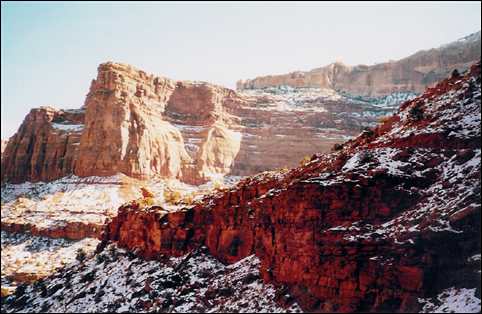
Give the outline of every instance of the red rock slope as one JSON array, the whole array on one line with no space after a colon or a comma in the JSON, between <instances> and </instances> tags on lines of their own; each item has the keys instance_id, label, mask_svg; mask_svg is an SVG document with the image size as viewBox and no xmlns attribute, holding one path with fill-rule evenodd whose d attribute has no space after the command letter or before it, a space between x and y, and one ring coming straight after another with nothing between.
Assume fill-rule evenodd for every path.
<instances>
[{"instance_id":1,"label":"red rock slope","mask_svg":"<svg viewBox=\"0 0 482 314\"><path fill-rule=\"evenodd\" d=\"M120 207L118 216L107 226L103 242L112 240L149 258L155 258L160 254L181 255L200 245L206 245L211 253L223 262L232 263L254 253L261 259L260 271L264 280L287 286L306 311L411 311L421 309L416 299L434 295L443 289L454 286L477 287L480 294L480 276L474 273L473 256L480 253L480 161L481 155L480 132L480 61L463 76L455 74L401 107L400 111L374 130L367 130L357 138L335 148L331 154L314 155L308 165L283 173L263 173L240 182L235 188L206 197L202 202L178 212L167 213L158 207L143 208L136 202Z\"/></svg>"}]
</instances>

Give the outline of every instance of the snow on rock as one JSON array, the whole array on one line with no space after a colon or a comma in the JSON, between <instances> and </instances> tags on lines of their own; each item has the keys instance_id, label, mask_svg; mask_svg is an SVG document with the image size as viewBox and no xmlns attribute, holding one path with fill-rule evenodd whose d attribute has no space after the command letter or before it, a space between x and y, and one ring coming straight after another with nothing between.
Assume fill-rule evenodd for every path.
<instances>
[{"instance_id":1,"label":"snow on rock","mask_svg":"<svg viewBox=\"0 0 482 314\"><path fill-rule=\"evenodd\" d=\"M90 257L82 263L76 262L66 267L62 272L47 278L33 285L21 286L16 293L2 302L2 312L99 312L107 311L116 312L143 312L147 311L180 312L301 312L299 306L287 295L283 295L271 285L262 283L258 272L259 259L253 256L248 257L231 266L225 266L205 252L205 248L201 248L181 257L164 257L159 260L145 261L122 249L118 249L115 245L110 245L97 255ZM282 307L276 302L280 298L284 298L289 305Z\"/></svg>"},{"instance_id":2,"label":"snow on rock","mask_svg":"<svg viewBox=\"0 0 482 314\"><path fill-rule=\"evenodd\" d=\"M34 281L38 279L52 274L54 271L71 263L75 260L78 250L81 249L87 254L93 251L99 242L98 240L89 238L78 241L72 241L64 239L56 239L34 236L28 233L20 233L14 234L3 231L1 233L1 257L2 279L2 288L15 286L20 283Z\"/></svg>"},{"instance_id":3,"label":"snow on rock","mask_svg":"<svg viewBox=\"0 0 482 314\"><path fill-rule=\"evenodd\" d=\"M72 132L82 132L85 126L84 124L69 124L57 123L53 123L51 124L53 128L63 131Z\"/></svg>"},{"instance_id":4,"label":"snow on rock","mask_svg":"<svg viewBox=\"0 0 482 314\"><path fill-rule=\"evenodd\" d=\"M419 299L419 302L423 304L423 307L421 313L481 313L481 302L480 298L476 297L476 289L457 288L453 287L445 290L437 295L436 299Z\"/></svg>"},{"instance_id":5,"label":"snow on rock","mask_svg":"<svg viewBox=\"0 0 482 314\"><path fill-rule=\"evenodd\" d=\"M1 213L2 223L2 228L9 227L14 231L21 231L19 226L34 226L38 230L55 230L60 227L75 223L95 228L92 232L72 239L90 236L95 237L100 232L100 228L107 219L116 215L118 207L127 202L141 197L140 187L147 186L153 192L155 202L168 210L176 210L179 206L165 203L163 192L167 189L179 191L183 195L194 193L199 196L214 190L214 182L209 182L200 186L189 185L175 180L158 179L154 178L147 181L138 180L120 174L109 177L89 177L81 178L73 175L49 182L39 182L35 183L27 182L19 184L6 184L1 191L2 209ZM230 186L237 182L242 177L227 176L223 178L225 186ZM40 234L55 236L53 232L39 231ZM59 236L66 236L65 231Z\"/></svg>"}]
</instances>

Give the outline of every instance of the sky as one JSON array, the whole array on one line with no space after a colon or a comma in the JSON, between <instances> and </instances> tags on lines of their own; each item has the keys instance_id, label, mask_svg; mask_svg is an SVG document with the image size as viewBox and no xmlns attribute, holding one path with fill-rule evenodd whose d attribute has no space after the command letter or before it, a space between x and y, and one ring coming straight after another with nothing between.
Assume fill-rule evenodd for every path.
<instances>
[{"instance_id":1,"label":"sky","mask_svg":"<svg viewBox=\"0 0 482 314\"><path fill-rule=\"evenodd\" d=\"M179 80L201 80L233 88L237 80L251 78L262 75L286 73L297 70L308 70L338 61L351 65L376 63L403 58L421 49L429 49L458 39L481 29L481 5L479 1L474 2L350 3L299 3L238 3L234 2L198 3L154 3L142 2L102 3L48 2L38 3L1 1L1 138L5 139L14 134L31 108L48 105L58 108L78 108L83 105L91 80L95 78L98 64L108 61L128 63L147 72Z\"/></svg>"}]
</instances>

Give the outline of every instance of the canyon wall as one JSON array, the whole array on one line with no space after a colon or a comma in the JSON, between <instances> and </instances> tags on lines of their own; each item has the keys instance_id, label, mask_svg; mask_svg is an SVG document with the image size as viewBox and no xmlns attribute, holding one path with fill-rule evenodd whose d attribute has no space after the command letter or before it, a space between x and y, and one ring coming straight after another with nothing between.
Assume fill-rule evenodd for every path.
<instances>
[{"instance_id":1,"label":"canyon wall","mask_svg":"<svg viewBox=\"0 0 482 314\"><path fill-rule=\"evenodd\" d=\"M205 245L211 254L226 263L232 263L255 253L261 260L260 271L264 280L286 287L305 311L338 312L411 312L420 310L419 298L433 297L448 287L480 288L480 268L472 257L480 253L480 159L481 155L480 112L480 62L463 77L455 75L426 91L423 95L403 104L399 112L374 129L367 130L355 139L335 148L331 154L314 155L307 164L289 171L267 172L242 180L236 187L210 195L180 211L168 212L157 206L146 206L139 200L122 206L113 220L106 226L100 251L112 240L146 258L154 259L166 254L179 256Z\"/></svg>"},{"instance_id":2,"label":"canyon wall","mask_svg":"<svg viewBox=\"0 0 482 314\"><path fill-rule=\"evenodd\" d=\"M428 52L421 52L399 61L367 67L347 67L339 63L305 73L257 79L237 86L242 89L251 89L240 92L203 82L176 81L150 74L126 64L107 62L99 66L97 76L92 82L83 107L77 110L60 110L49 107L34 109L28 114L18 131L10 140L2 154L1 182L50 181L72 173L81 176L108 176L120 173L140 179L155 177L176 178L188 183L197 184L228 175L245 176L265 170L297 166L302 158L317 152L327 152L333 144L341 143L358 134L364 127L376 125L380 117L392 113L403 100L415 97L409 91L418 92L455 66L465 67L467 62L480 58L480 32L465 39ZM303 88L285 88L255 89L275 85L290 85ZM375 101L360 99L363 95L373 96L386 95Z\"/></svg>"},{"instance_id":3,"label":"canyon wall","mask_svg":"<svg viewBox=\"0 0 482 314\"><path fill-rule=\"evenodd\" d=\"M14 182L51 180L72 173L73 165L78 156L80 139L84 124L84 110L60 110L50 107L43 107L31 110L15 135L10 138L2 154L1 167L2 180Z\"/></svg>"},{"instance_id":4,"label":"canyon wall","mask_svg":"<svg viewBox=\"0 0 482 314\"><path fill-rule=\"evenodd\" d=\"M452 43L433 49L418 52L404 59L368 66L364 65L348 66L341 63L335 63L305 72L299 71L281 75L272 75L259 77L249 80L237 81L237 90L256 89L284 85L295 87L315 87L328 88L354 95L373 97L385 95L397 92L404 92L409 91L417 93L423 92L425 88L437 82L447 76L453 69L466 70L470 64L480 59L481 44L480 31Z\"/></svg>"},{"instance_id":5,"label":"canyon wall","mask_svg":"<svg viewBox=\"0 0 482 314\"><path fill-rule=\"evenodd\" d=\"M311 99L311 104L304 107L295 103L291 108L278 108L280 102L287 102L276 95L241 95L232 90L202 82L176 81L148 74L129 65L109 62L99 66L97 78L93 80L83 108L76 110L59 110L49 107L34 109L28 114L19 130L11 139L2 156L2 182L49 181L70 174L81 176L108 176L121 173L140 179L155 177L177 178L185 182L197 184L226 175L249 175L263 170L297 165L300 159L315 152L328 150L332 145L358 133L362 124L374 118L337 119L335 115L348 109L345 102L320 97ZM351 112L363 112L364 106L354 105ZM331 112L323 108L324 104L335 109Z\"/></svg>"}]
</instances>

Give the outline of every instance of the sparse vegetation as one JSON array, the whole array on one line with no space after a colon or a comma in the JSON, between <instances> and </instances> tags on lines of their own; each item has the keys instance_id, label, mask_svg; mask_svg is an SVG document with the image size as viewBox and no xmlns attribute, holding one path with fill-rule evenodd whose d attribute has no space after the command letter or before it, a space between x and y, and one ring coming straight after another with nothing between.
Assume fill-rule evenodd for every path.
<instances>
[{"instance_id":1,"label":"sparse vegetation","mask_svg":"<svg viewBox=\"0 0 482 314\"><path fill-rule=\"evenodd\" d=\"M389 122L392 118L393 116L388 115L386 116L381 116L378 120L379 123L383 124Z\"/></svg>"},{"instance_id":2,"label":"sparse vegetation","mask_svg":"<svg viewBox=\"0 0 482 314\"><path fill-rule=\"evenodd\" d=\"M103 262L108 260L107 257L108 256L103 255L105 254L100 253L96 255L96 260L97 264L99 264L103 263Z\"/></svg>"},{"instance_id":3,"label":"sparse vegetation","mask_svg":"<svg viewBox=\"0 0 482 314\"><path fill-rule=\"evenodd\" d=\"M360 156L360 162L361 164L365 164L371 162L373 160L373 156L371 152L367 151L364 151Z\"/></svg>"},{"instance_id":4,"label":"sparse vegetation","mask_svg":"<svg viewBox=\"0 0 482 314\"><path fill-rule=\"evenodd\" d=\"M289 168L285 166L286 167L279 168L274 171L276 171L281 173L285 173L289 172L290 169Z\"/></svg>"},{"instance_id":5,"label":"sparse vegetation","mask_svg":"<svg viewBox=\"0 0 482 314\"><path fill-rule=\"evenodd\" d=\"M452 79L453 78L457 78L460 77L460 74L458 70L456 69L454 69L451 74Z\"/></svg>"},{"instance_id":6,"label":"sparse vegetation","mask_svg":"<svg viewBox=\"0 0 482 314\"><path fill-rule=\"evenodd\" d=\"M143 208L151 206L153 206L155 202L154 198L150 197L146 197L140 200L140 207Z\"/></svg>"},{"instance_id":7,"label":"sparse vegetation","mask_svg":"<svg viewBox=\"0 0 482 314\"><path fill-rule=\"evenodd\" d=\"M190 194L186 194L183 198L181 202L184 204L189 205L191 205L193 203L195 195L193 194L195 193L188 193Z\"/></svg>"},{"instance_id":8,"label":"sparse vegetation","mask_svg":"<svg viewBox=\"0 0 482 314\"><path fill-rule=\"evenodd\" d=\"M409 111L409 116L410 120L415 121L419 121L423 119L424 117L424 112L421 103L416 103Z\"/></svg>"},{"instance_id":9,"label":"sparse vegetation","mask_svg":"<svg viewBox=\"0 0 482 314\"><path fill-rule=\"evenodd\" d=\"M300 166L304 166L310 162L311 161L311 157L307 155L300 161Z\"/></svg>"},{"instance_id":10,"label":"sparse vegetation","mask_svg":"<svg viewBox=\"0 0 482 314\"><path fill-rule=\"evenodd\" d=\"M369 138L371 137L375 134L374 130L369 127L364 127L362 130L362 136L367 137L365 138Z\"/></svg>"},{"instance_id":11,"label":"sparse vegetation","mask_svg":"<svg viewBox=\"0 0 482 314\"><path fill-rule=\"evenodd\" d=\"M143 196L143 198L152 198L154 197L154 193L148 189L144 187L141 187L141 192Z\"/></svg>"},{"instance_id":12,"label":"sparse vegetation","mask_svg":"<svg viewBox=\"0 0 482 314\"><path fill-rule=\"evenodd\" d=\"M86 256L86 255L85 251L81 248L79 248L76 253L77 253L76 256L76 260L80 262L83 262L85 260Z\"/></svg>"},{"instance_id":13,"label":"sparse vegetation","mask_svg":"<svg viewBox=\"0 0 482 314\"><path fill-rule=\"evenodd\" d=\"M216 179L212 181L213 187L214 190L218 191L222 191L224 188L224 184L222 180Z\"/></svg>"},{"instance_id":14,"label":"sparse vegetation","mask_svg":"<svg viewBox=\"0 0 482 314\"><path fill-rule=\"evenodd\" d=\"M173 190L169 188L166 188L163 193L164 199L164 200L166 203L175 205L176 204L180 201L182 196L180 192L176 190Z\"/></svg>"}]
</instances>

